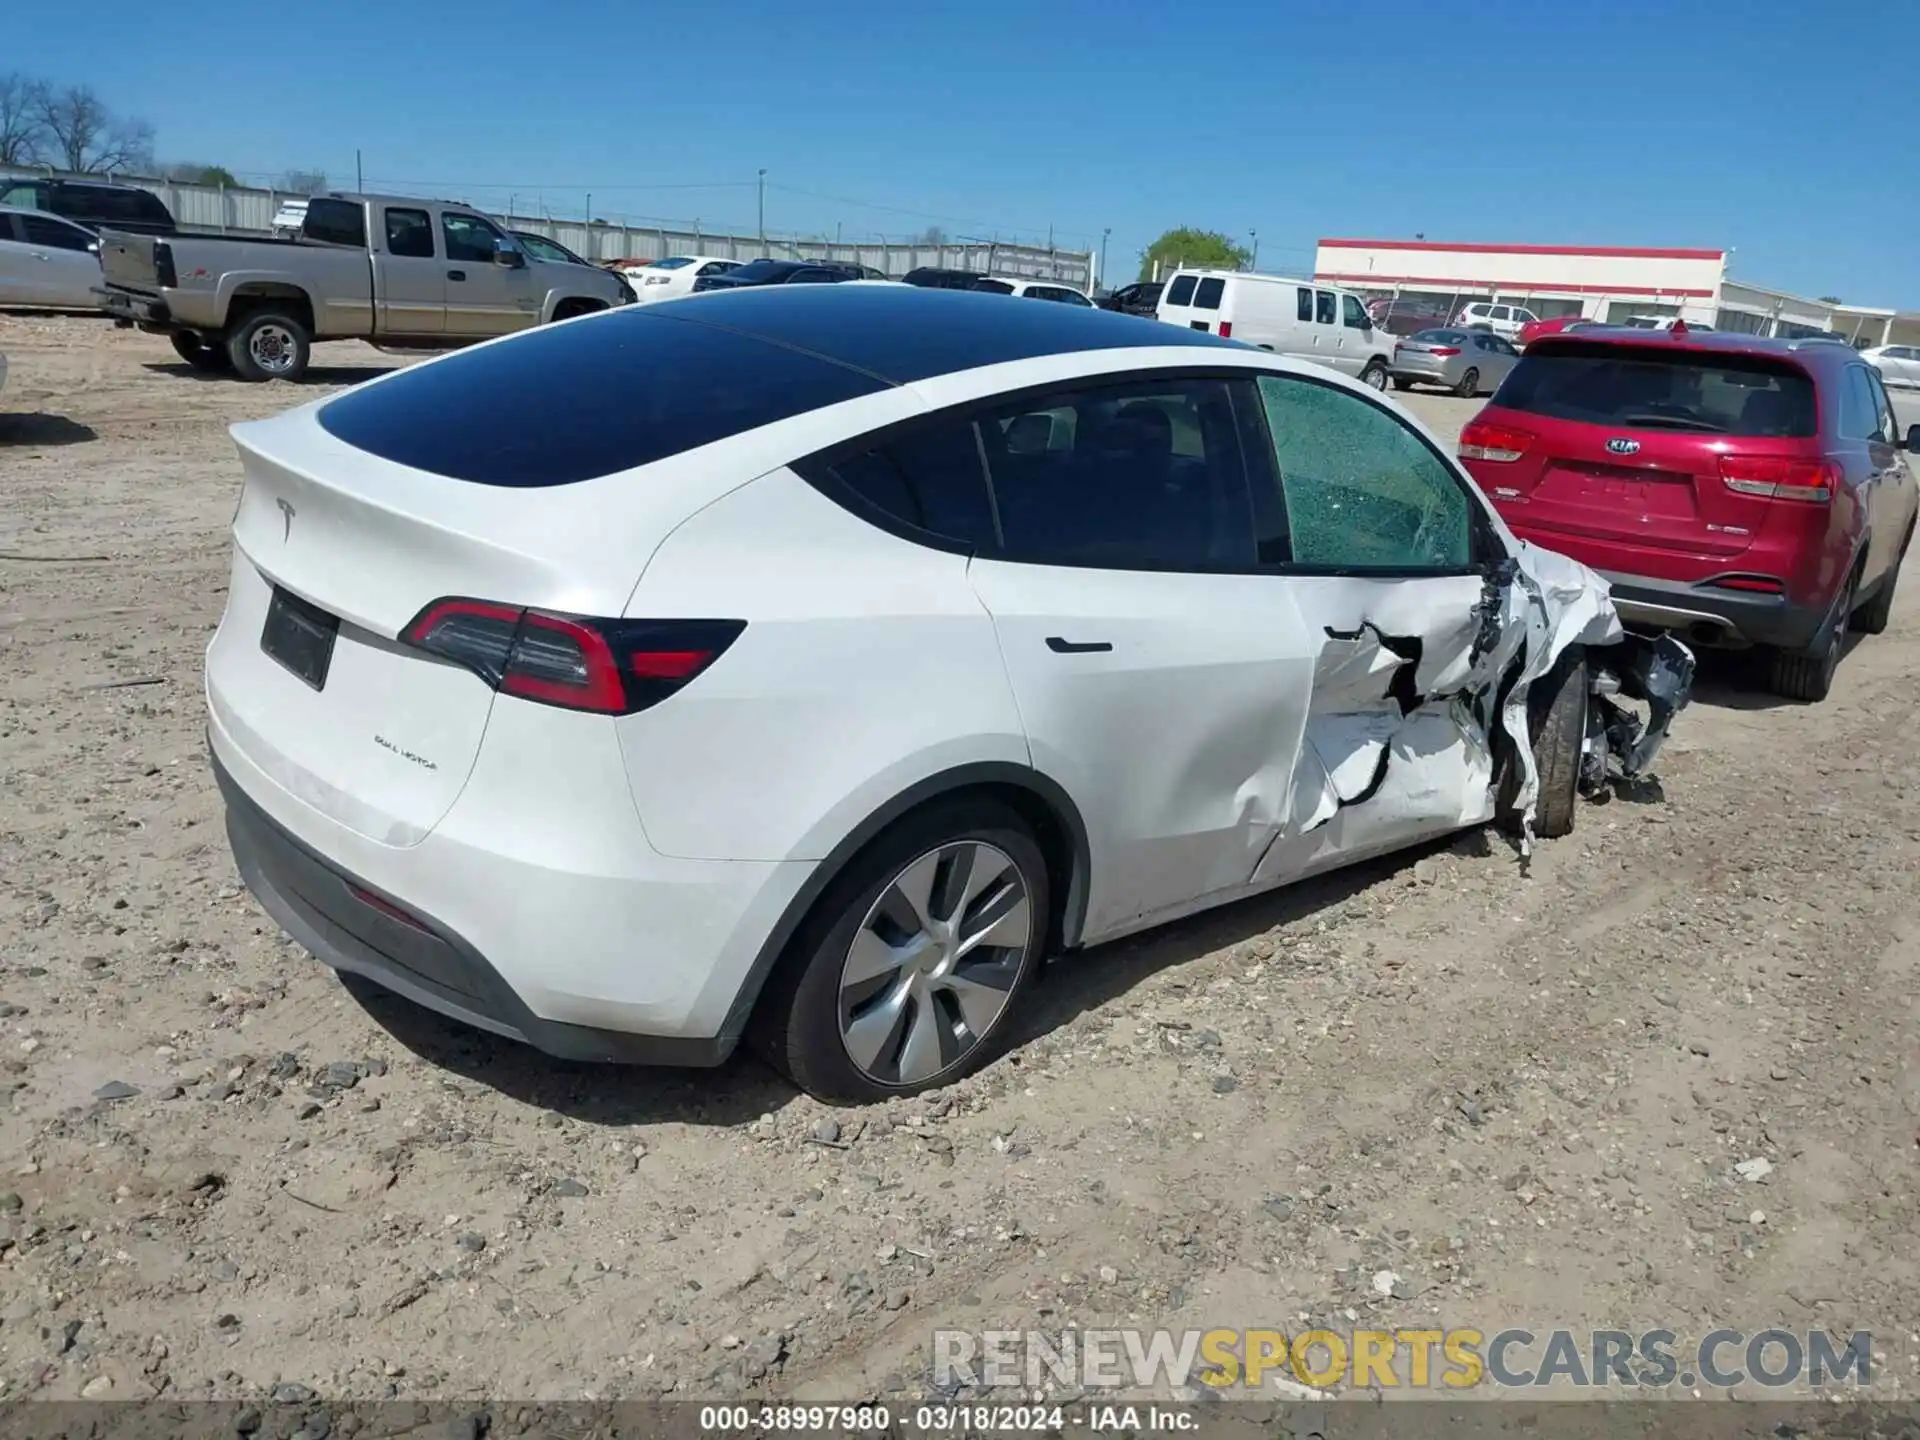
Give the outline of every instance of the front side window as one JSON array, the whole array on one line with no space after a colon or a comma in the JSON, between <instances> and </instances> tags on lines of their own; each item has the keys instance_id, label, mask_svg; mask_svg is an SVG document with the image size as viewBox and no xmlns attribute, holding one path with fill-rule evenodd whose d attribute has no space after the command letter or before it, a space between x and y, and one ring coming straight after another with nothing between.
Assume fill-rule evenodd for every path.
<instances>
[{"instance_id":1,"label":"front side window","mask_svg":"<svg viewBox=\"0 0 1920 1440\"><path fill-rule=\"evenodd\" d=\"M388 254L396 257L433 259L435 254L434 240L429 216L424 210L394 207L384 213Z\"/></svg>"},{"instance_id":2,"label":"front side window","mask_svg":"<svg viewBox=\"0 0 1920 1440\"><path fill-rule=\"evenodd\" d=\"M1343 313L1343 322L1346 327L1362 330L1371 328L1370 319L1358 299L1350 294L1342 297Z\"/></svg>"},{"instance_id":3,"label":"front side window","mask_svg":"<svg viewBox=\"0 0 1920 1440\"><path fill-rule=\"evenodd\" d=\"M479 263L492 263L496 245L501 237L491 225L476 216L448 212L442 214L442 229L448 261Z\"/></svg>"},{"instance_id":4,"label":"front side window","mask_svg":"<svg viewBox=\"0 0 1920 1440\"><path fill-rule=\"evenodd\" d=\"M1003 538L1003 554L1008 560L1121 569L1196 570L1246 569L1255 563L1252 522L1229 382L1211 379L1166 378L1049 393L991 408L977 418Z\"/></svg>"},{"instance_id":5,"label":"front side window","mask_svg":"<svg viewBox=\"0 0 1920 1440\"><path fill-rule=\"evenodd\" d=\"M1263 376L1257 381L1278 474L1266 483L1277 483L1293 565L1318 569L1454 573L1472 564L1473 503L1461 481L1417 434L1384 409L1339 389L1295 377Z\"/></svg>"},{"instance_id":6,"label":"front side window","mask_svg":"<svg viewBox=\"0 0 1920 1440\"><path fill-rule=\"evenodd\" d=\"M1169 287L1165 299L1165 304L1183 307L1191 305L1198 277L1190 274L1182 274L1176 276Z\"/></svg>"},{"instance_id":7,"label":"front side window","mask_svg":"<svg viewBox=\"0 0 1920 1440\"><path fill-rule=\"evenodd\" d=\"M738 268L737 262L720 260L708 262L701 267L697 274L704 275L711 275L724 274Z\"/></svg>"},{"instance_id":8,"label":"front side window","mask_svg":"<svg viewBox=\"0 0 1920 1440\"><path fill-rule=\"evenodd\" d=\"M1870 369L1865 372L1875 400L1878 419L1878 438L1885 444L1896 444L1899 433L1898 422L1882 380L1878 373Z\"/></svg>"},{"instance_id":9,"label":"front side window","mask_svg":"<svg viewBox=\"0 0 1920 1440\"><path fill-rule=\"evenodd\" d=\"M577 263L570 253L552 241L536 235L527 234L516 237L523 248L533 257L544 262L557 263Z\"/></svg>"},{"instance_id":10,"label":"front side window","mask_svg":"<svg viewBox=\"0 0 1920 1440\"><path fill-rule=\"evenodd\" d=\"M1331 325L1336 323L1336 298L1331 292L1315 291L1315 323Z\"/></svg>"}]
</instances>

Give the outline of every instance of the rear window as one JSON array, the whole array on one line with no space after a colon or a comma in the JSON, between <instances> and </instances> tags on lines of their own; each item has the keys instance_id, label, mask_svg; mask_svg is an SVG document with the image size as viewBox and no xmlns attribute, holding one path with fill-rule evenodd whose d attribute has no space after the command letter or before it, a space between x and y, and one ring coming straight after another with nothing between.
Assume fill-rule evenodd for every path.
<instances>
[{"instance_id":1,"label":"rear window","mask_svg":"<svg viewBox=\"0 0 1920 1440\"><path fill-rule=\"evenodd\" d=\"M1498 389L1492 404L1556 419L1640 429L1657 429L1751 437L1809 437L1818 433L1814 385L1806 373L1765 357L1658 351L1622 345L1591 344L1553 345L1546 349L1531 348Z\"/></svg>"},{"instance_id":2,"label":"rear window","mask_svg":"<svg viewBox=\"0 0 1920 1440\"><path fill-rule=\"evenodd\" d=\"M1467 332L1450 329L1428 329L1416 333L1409 337L1414 342L1448 345L1465 345L1471 338Z\"/></svg>"},{"instance_id":3,"label":"rear window","mask_svg":"<svg viewBox=\"0 0 1920 1440\"><path fill-rule=\"evenodd\" d=\"M505 342L459 353L340 396L322 407L318 421L332 436L378 457L452 479L509 488L540 488L574 483L630 469L799 414L881 390L886 383L856 370L728 330L651 315L648 307L629 307L588 323L536 329Z\"/></svg>"},{"instance_id":4,"label":"rear window","mask_svg":"<svg viewBox=\"0 0 1920 1440\"><path fill-rule=\"evenodd\" d=\"M692 257L670 257L653 261L647 268L666 270L679 269L693 263Z\"/></svg>"},{"instance_id":5,"label":"rear window","mask_svg":"<svg viewBox=\"0 0 1920 1440\"><path fill-rule=\"evenodd\" d=\"M1170 285L1164 298L1164 304L1183 307L1191 305L1198 277L1189 274L1177 275Z\"/></svg>"},{"instance_id":6,"label":"rear window","mask_svg":"<svg viewBox=\"0 0 1920 1440\"><path fill-rule=\"evenodd\" d=\"M1199 282L1194 295L1193 304L1195 308L1218 310L1224 291L1224 279L1220 277L1206 277Z\"/></svg>"}]
</instances>

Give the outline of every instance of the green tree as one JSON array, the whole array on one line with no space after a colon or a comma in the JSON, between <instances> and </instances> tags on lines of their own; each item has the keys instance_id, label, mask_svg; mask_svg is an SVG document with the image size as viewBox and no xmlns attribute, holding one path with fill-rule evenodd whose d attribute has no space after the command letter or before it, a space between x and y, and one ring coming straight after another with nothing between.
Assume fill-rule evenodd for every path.
<instances>
[{"instance_id":1,"label":"green tree","mask_svg":"<svg viewBox=\"0 0 1920 1440\"><path fill-rule=\"evenodd\" d=\"M1818 298L1821 303L1836 305L1844 304L1840 296L1833 295L1824 295Z\"/></svg>"},{"instance_id":2,"label":"green tree","mask_svg":"<svg viewBox=\"0 0 1920 1440\"><path fill-rule=\"evenodd\" d=\"M240 187L240 181L224 166L187 162L172 164L166 167L165 177L176 182L233 188Z\"/></svg>"},{"instance_id":3,"label":"green tree","mask_svg":"<svg viewBox=\"0 0 1920 1440\"><path fill-rule=\"evenodd\" d=\"M1166 231L1142 252L1139 279L1151 279L1157 262L1162 273L1176 266L1222 269L1237 269L1249 262L1249 252L1235 244L1224 233L1188 227L1180 227Z\"/></svg>"}]
</instances>

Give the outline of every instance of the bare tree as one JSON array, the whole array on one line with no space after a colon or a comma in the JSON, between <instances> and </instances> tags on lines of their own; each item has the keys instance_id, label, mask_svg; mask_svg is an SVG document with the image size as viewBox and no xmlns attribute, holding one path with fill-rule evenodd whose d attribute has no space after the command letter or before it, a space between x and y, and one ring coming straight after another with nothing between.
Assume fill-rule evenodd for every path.
<instances>
[{"instance_id":1,"label":"bare tree","mask_svg":"<svg viewBox=\"0 0 1920 1440\"><path fill-rule=\"evenodd\" d=\"M277 188L311 196L323 193L329 187L326 173L319 171L294 169L285 172L279 180Z\"/></svg>"},{"instance_id":2,"label":"bare tree","mask_svg":"<svg viewBox=\"0 0 1920 1440\"><path fill-rule=\"evenodd\" d=\"M935 225L931 225L924 230L917 240L918 244L930 246L944 246L947 242L947 237L942 227Z\"/></svg>"},{"instance_id":3,"label":"bare tree","mask_svg":"<svg viewBox=\"0 0 1920 1440\"><path fill-rule=\"evenodd\" d=\"M22 166L37 163L42 129L34 102L36 85L20 73L0 74L0 164Z\"/></svg>"},{"instance_id":4,"label":"bare tree","mask_svg":"<svg viewBox=\"0 0 1920 1440\"><path fill-rule=\"evenodd\" d=\"M150 167L152 163L153 127L145 121L116 117L89 86L71 86L60 89L38 83L31 88L31 109L47 137L48 159L73 172L95 172Z\"/></svg>"}]
</instances>

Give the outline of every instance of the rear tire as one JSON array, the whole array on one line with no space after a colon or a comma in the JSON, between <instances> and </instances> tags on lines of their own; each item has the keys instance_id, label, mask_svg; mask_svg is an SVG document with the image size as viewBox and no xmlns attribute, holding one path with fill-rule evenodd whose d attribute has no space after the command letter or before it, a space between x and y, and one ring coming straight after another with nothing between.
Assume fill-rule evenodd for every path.
<instances>
[{"instance_id":1,"label":"rear tire","mask_svg":"<svg viewBox=\"0 0 1920 1440\"><path fill-rule=\"evenodd\" d=\"M1001 1054L1020 1020L1023 1000L1041 963L1049 927L1050 881L1043 853L1025 821L1005 805L986 797L959 797L902 818L857 854L827 887L792 940L755 1012L752 1039L763 1055L807 1093L826 1102L863 1103L910 1095L955 1082ZM980 888L962 900L969 879ZM964 854L967 872L954 878Z\"/></svg>"},{"instance_id":2,"label":"rear tire","mask_svg":"<svg viewBox=\"0 0 1920 1440\"><path fill-rule=\"evenodd\" d=\"M1857 585L1857 578L1850 583L1850 592L1839 613L1839 617L1825 645L1805 651L1777 651L1773 657L1770 680L1773 691L1784 698L1809 703L1823 702L1829 694L1850 626L1853 604L1853 587Z\"/></svg>"},{"instance_id":3,"label":"rear tire","mask_svg":"<svg viewBox=\"0 0 1920 1440\"><path fill-rule=\"evenodd\" d=\"M1387 367L1377 359L1368 363L1360 377L1363 383L1375 390L1383 392L1387 389L1389 377Z\"/></svg>"},{"instance_id":4,"label":"rear tire","mask_svg":"<svg viewBox=\"0 0 1920 1440\"><path fill-rule=\"evenodd\" d=\"M229 331L226 346L234 371L240 379L252 382L271 380L298 380L308 367L311 351L311 340L305 325L298 319L279 311L261 310L248 315Z\"/></svg>"},{"instance_id":5,"label":"rear tire","mask_svg":"<svg viewBox=\"0 0 1920 1440\"><path fill-rule=\"evenodd\" d=\"M1890 622L1900 568L1913 534L1910 526L1893 566L1872 599L1855 611L1851 621L1852 629L1864 635L1878 635L1884 632Z\"/></svg>"},{"instance_id":6,"label":"rear tire","mask_svg":"<svg viewBox=\"0 0 1920 1440\"><path fill-rule=\"evenodd\" d=\"M232 368L230 356L222 346L208 343L192 333L176 332L168 337L176 353L188 366L197 371L212 373L225 372Z\"/></svg>"},{"instance_id":7,"label":"rear tire","mask_svg":"<svg viewBox=\"0 0 1920 1440\"><path fill-rule=\"evenodd\" d=\"M1547 839L1564 837L1574 829L1589 699L1589 673L1583 648L1570 646L1548 673L1532 683L1528 701L1528 725L1538 778L1534 825L1535 837ZM1500 788L1498 805L1508 829L1518 833L1517 793L1520 781L1518 765L1510 765Z\"/></svg>"},{"instance_id":8,"label":"rear tire","mask_svg":"<svg viewBox=\"0 0 1920 1440\"><path fill-rule=\"evenodd\" d=\"M1454 388L1454 395L1464 398L1474 398L1478 393L1479 376L1477 369L1470 367L1462 376Z\"/></svg>"}]
</instances>

